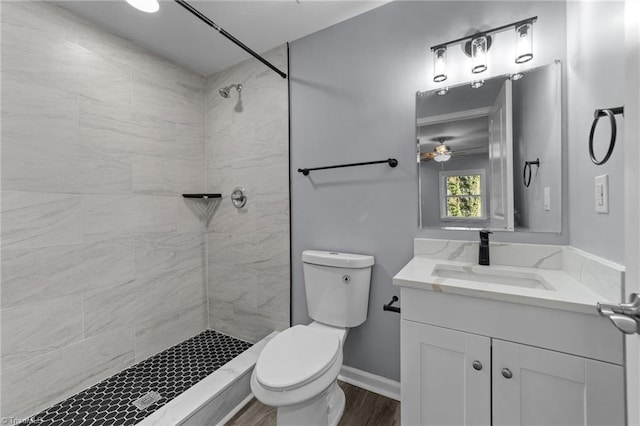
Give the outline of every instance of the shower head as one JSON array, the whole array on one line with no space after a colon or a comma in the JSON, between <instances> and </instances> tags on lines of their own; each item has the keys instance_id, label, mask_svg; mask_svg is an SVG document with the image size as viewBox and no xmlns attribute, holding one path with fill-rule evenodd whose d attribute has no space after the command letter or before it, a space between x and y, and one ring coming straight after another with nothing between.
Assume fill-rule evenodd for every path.
<instances>
[{"instance_id":1,"label":"shower head","mask_svg":"<svg viewBox=\"0 0 640 426\"><path fill-rule=\"evenodd\" d=\"M242 84L238 83L239 84L232 84L228 86L219 89L219 94L224 98L229 98L230 96L230 91L232 88L236 88L237 92L240 93L242 89Z\"/></svg>"}]
</instances>

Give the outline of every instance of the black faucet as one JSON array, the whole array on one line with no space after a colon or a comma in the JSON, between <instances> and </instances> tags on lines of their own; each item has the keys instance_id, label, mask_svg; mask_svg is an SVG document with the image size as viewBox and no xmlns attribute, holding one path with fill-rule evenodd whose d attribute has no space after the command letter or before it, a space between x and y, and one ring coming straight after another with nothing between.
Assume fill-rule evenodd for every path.
<instances>
[{"instance_id":1,"label":"black faucet","mask_svg":"<svg viewBox=\"0 0 640 426\"><path fill-rule=\"evenodd\" d=\"M489 235L493 232L486 230L482 230L478 232L480 236L479 255L479 265L484 265L489 266L490 264Z\"/></svg>"}]
</instances>

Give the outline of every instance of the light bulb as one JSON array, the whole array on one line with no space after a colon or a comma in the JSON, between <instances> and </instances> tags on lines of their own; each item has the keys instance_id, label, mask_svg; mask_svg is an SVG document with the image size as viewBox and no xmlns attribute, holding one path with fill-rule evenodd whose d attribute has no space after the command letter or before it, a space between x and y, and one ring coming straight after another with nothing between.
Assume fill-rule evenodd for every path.
<instances>
[{"instance_id":1,"label":"light bulb","mask_svg":"<svg viewBox=\"0 0 640 426\"><path fill-rule=\"evenodd\" d=\"M442 96L446 95L448 92L449 91L448 87L443 87L436 91L437 95Z\"/></svg>"},{"instance_id":2,"label":"light bulb","mask_svg":"<svg viewBox=\"0 0 640 426\"><path fill-rule=\"evenodd\" d=\"M156 13L159 9L159 4L157 0L126 0L130 5L139 10L148 13Z\"/></svg>"},{"instance_id":3,"label":"light bulb","mask_svg":"<svg viewBox=\"0 0 640 426\"><path fill-rule=\"evenodd\" d=\"M516 54L515 63L523 63L528 61L533 58L532 47L532 24L529 22L520 25L516 27Z\"/></svg>"},{"instance_id":4,"label":"light bulb","mask_svg":"<svg viewBox=\"0 0 640 426\"><path fill-rule=\"evenodd\" d=\"M482 87L484 84L484 80L476 80L472 82L471 85L472 88L475 89Z\"/></svg>"},{"instance_id":5,"label":"light bulb","mask_svg":"<svg viewBox=\"0 0 640 426\"><path fill-rule=\"evenodd\" d=\"M472 68L472 73L476 74L483 72L487 69L487 37L483 35L472 39L471 44Z\"/></svg>"},{"instance_id":6,"label":"light bulb","mask_svg":"<svg viewBox=\"0 0 640 426\"><path fill-rule=\"evenodd\" d=\"M446 68L446 47L438 47L434 52L434 75L433 80L436 82L441 82L447 79Z\"/></svg>"}]
</instances>

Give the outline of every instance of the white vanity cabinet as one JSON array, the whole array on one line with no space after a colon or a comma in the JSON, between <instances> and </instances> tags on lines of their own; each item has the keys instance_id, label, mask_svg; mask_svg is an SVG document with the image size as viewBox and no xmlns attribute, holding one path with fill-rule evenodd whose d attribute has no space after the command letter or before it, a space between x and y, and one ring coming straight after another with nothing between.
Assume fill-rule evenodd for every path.
<instances>
[{"instance_id":1,"label":"white vanity cabinet","mask_svg":"<svg viewBox=\"0 0 640 426\"><path fill-rule=\"evenodd\" d=\"M620 336L596 315L588 315L430 291L402 288L401 355L401 389L402 395L401 420L403 425L546 425L624 425L624 386Z\"/></svg>"},{"instance_id":2,"label":"white vanity cabinet","mask_svg":"<svg viewBox=\"0 0 640 426\"><path fill-rule=\"evenodd\" d=\"M624 425L623 367L590 359L499 340L492 340L492 363L493 425L499 426L526 425Z\"/></svg>"},{"instance_id":3,"label":"white vanity cabinet","mask_svg":"<svg viewBox=\"0 0 640 426\"><path fill-rule=\"evenodd\" d=\"M402 397L401 414L402 425L489 425L491 420L491 338L403 320L401 327L402 357L401 362L402 369L401 386Z\"/></svg>"}]
</instances>

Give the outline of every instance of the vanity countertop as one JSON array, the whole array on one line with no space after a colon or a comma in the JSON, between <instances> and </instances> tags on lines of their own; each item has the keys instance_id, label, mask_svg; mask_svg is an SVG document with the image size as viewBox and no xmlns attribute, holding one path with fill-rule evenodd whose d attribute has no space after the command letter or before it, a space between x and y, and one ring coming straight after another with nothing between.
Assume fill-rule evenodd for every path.
<instances>
[{"instance_id":1,"label":"vanity countertop","mask_svg":"<svg viewBox=\"0 0 640 426\"><path fill-rule=\"evenodd\" d=\"M480 266L475 262L466 262L432 258L428 256L416 255L407 265L394 276L393 281L394 285L430 291L475 297L590 314L597 315L596 304L607 300L602 296L577 280L570 274L562 270L507 266ZM508 275L512 277L521 277L536 276L547 288L531 288L505 284L497 284L452 277L439 276L439 269L455 271L473 271L482 274Z\"/></svg>"}]
</instances>

